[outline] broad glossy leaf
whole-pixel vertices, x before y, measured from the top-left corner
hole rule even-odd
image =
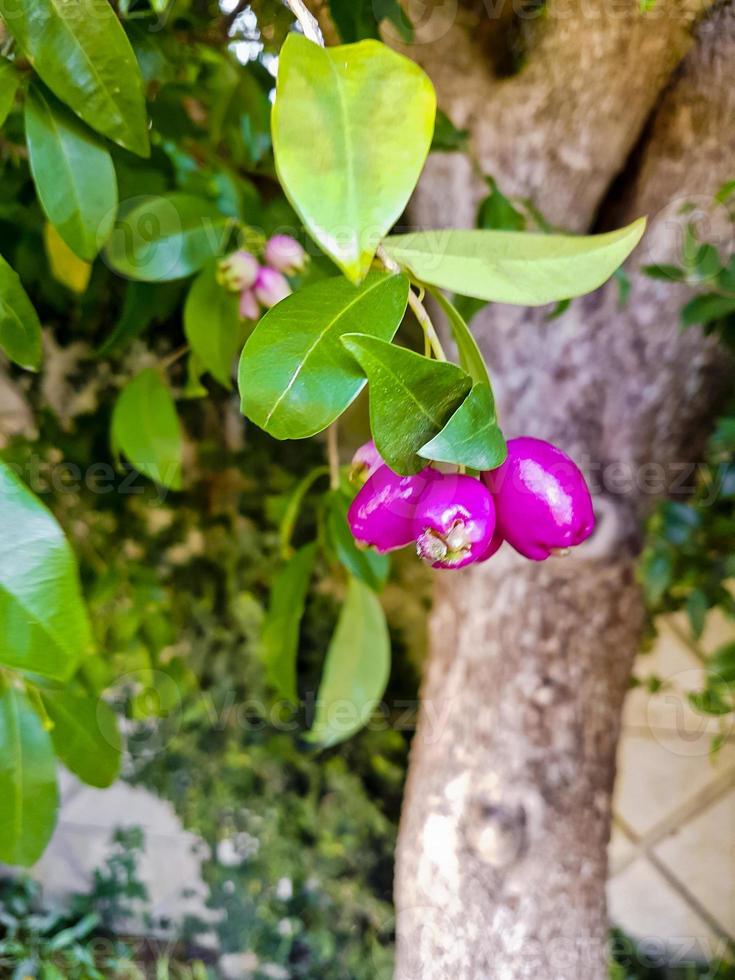
[[[102,788],[109,786],[118,776],[121,759],[121,743],[115,712],[100,698],[76,696],[65,691],[42,690],[41,696],[45,710],[53,724],[51,735],[55,752],[67,768],[87,784]]]
[[[344,345],[360,364],[369,382],[371,430],[378,450],[385,461],[396,473],[405,474],[417,473],[426,463],[417,454],[423,446],[443,429],[448,420],[470,391],[472,378],[455,364],[431,360],[404,348],[360,334],[350,334],[343,338]]]
[[[20,77],[13,64],[7,60],[0,58],[0,125],[4,124],[14,104],[15,96],[19,86],[20,81]]]
[[[326,655],[323,675],[318,694],[316,715],[308,739],[326,747],[347,739],[365,725],[384,693],[390,673],[390,640],[383,610],[375,593],[370,587],[355,577],[350,577],[347,595]]]
[[[203,367],[225,387],[231,388],[234,362],[244,343],[245,327],[239,315],[239,295],[228,292],[216,280],[216,270],[213,264],[202,271],[191,286],[184,306],[184,331],[192,350],[198,357]]]
[[[91,637],[88,619],[81,595],[75,558],[63,532],[52,515],[4,463],[0,462],[0,637],[0,664],[61,680],[67,679],[73,672],[82,656],[89,652]]]
[[[481,230],[435,230],[388,237],[384,243],[386,253],[421,281],[482,300],[533,306],[579,296],[597,288],[611,276],[637,245],[645,229],[645,219],[641,218],[623,229],[594,236],[551,235],[521,232]]]
[[[272,588],[269,607],[262,634],[262,653],[268,679],[280,696],[295,704],[298,700],[297,685],[297,661],[299,645],[299,630],[316,554],[316,543],[311,543],[298,550],[279,573]]]
[[[41,335],[41,326],[36,312],[22,285],[19,276],[0,255],[0,349],[14,362],[27,369],[35,371],[39,368],[42,356]]]
[[[347,517],[350,501],[341,491],[334,491],[328,496],[326,525],[329,542],[337,558],[346,570],[377,592],[381,591],[386,583],[390,568],[390,557],[386,554],[379,554],[373,550],[358,547],[347,523]]]
[[[115,272],[135,280],[150,281],[165,281],[183,278],[199,270],[226,247],[232,226],[232,219],[220,213],[214,205],[204,199],[181,193],[174,193],[146,199],[125,214],[116,224],[105,252],[106,260]]]
[[[352,45],[322,48],[296,33],[289,35],[281,50],[272,125],[276,167],[283,189],[312,236],[352,281],[358,282],[366,275],[380,240],[400,216],[415,186],[429,150],[437,104],[431,81],[417,65],[378,42],[369,39]]]
[[[44,243],[52,275],[56,281],[65,286],[73,292],[80,295],[86,291],[91,274],[92,268],[91,264],[78,257],[61,237],[52,223],[46,221],[43,233]]]
[[[25,693],[6,683],[0,694],[0,861],[15,865],[30,866],[40,857],[55,827],[59,799],[56,778],[56,765],[51,739],[40,718]]]
[[[112,6],[99,0],[36,0],[19,3],[14,0],[0,0],[0,14],[36,72],[51,90],[93,129],[134,153],[146,157],[149,151],[147,122],[141,75],[134,53]]]
[[[117,183],[111,156],[99,139],[62,104],[40,86],[31,85],[25,102],[25,122],[30,165],[38,196],[45,214],[67,244],[81,259],[92,261],[108,238],[113,227],[117,205]]]
[[[502,464],[507,454],[505,439],[497,423],[494,399],[490,388],[483,382],[476,382],[467,397],[451,417],[443,429],[420,449],[420,455],[426,459],[466,466],[481,471],[495,468]]]
[[[176,490],[181,489],[183,442],[180,423],[171,393],[159,374],[153,367],[135,376],[122,390],[114,407],[111,430],[111,440],[113,451],[123,453],[135,468],[161,485]]]
[[[298,291],[277,305],[261,319],[244,348],[239,368],[239,381],[243,414],[278,439],[305,438],[323,430],[343,413],[365,385],[365,377],[339,341],[346,333],[357,332],[388,340],[395,335],[406,308],[409,282],[404,276],[373,271],[360,286],[356,287],[342,277],[326,279]]]

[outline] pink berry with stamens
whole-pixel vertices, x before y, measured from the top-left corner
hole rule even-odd
[[[424,492],[440,474],[428,467],[417,474],[409,476],[396,475],[387,465],[380,465],[358,492],[348,511],[348,522],[353,535],[360,545],[373,548],[381,553],[401,548],[413,543],[415,539],[414,517],[417,503]]]
[[[495,508],[491,494],[481,481],[467,475],[439,473],[426,489],[417,504],[413,521],[417,552],[422,559],[436,568],[458,569],[478,560],[485,555],[491,544],[495,528]]]

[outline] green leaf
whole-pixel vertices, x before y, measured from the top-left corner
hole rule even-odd
[[[642,266],[640,271],[649,278],[681,282],[685,281],[687,275],[684,269],[672,264],[660,263]]]
[[[498,426],[493,395],[487,384],[478,381],[473,387],[467,397],[451,417],[441,432],[423,446],[419,452],[425,459],[462,465],[481,471],[495,468],[501,465],[507,454],[507,447],[502,432]]]
[[[347,517],[350,501],[341,491],[333,491],[327,499],[327,511],[326,526],[329,542],[337,558],[346,570],[377,592],[381,591],[386,583],[390,568],[390,557],[386,554],[379,554],[372,550],[358,548],[347,522]]]
[[[70,3],[57,0],[35,0],[31,3],[18,3],[13,0],[0,0],[0,14],[36,72],[51,90],[91,127],[121,146],[141,156],[147,156],[149,151],[147,123],[142,81],[135,55],[111,5],[93,0],[74,0]]]
[[[31,85],[26,99],[25,110],[26,130],[30,167],[43,210],[62,238],[77,256],[91,263],[110,234],[114,223],[117,206],[117,183],[111,156],[96,136],[56,99],[38,85]]]
[[[681,312],[681,321],[684,326],[691,326],[697,324],[705,324],[718,320],[735,311],[735,297],[721,295],[717,293],[705,293],[694,297],[683,308]]]
[[[173,193],[147,199],[125,214],[115,226],[105,252],[109,265],[119,274],[135,280],[150,281],[167,281],[182,278],[200,270],[205,264],[225,249],[232,226],[232,220],[218,211],[216,207],[206,200],[182,193]]]
[[[435,115],[435,95],[430,80],[418,66],[375,40],[365,40],[353,45],[323,48],[296,34],[289,35],[281,50],[272,125],[276,167],[284,191],[311,235],[352,281],[358,282],[366,275],[380,240],[401,215],[415,186],[429,150]]]
[[[75,558],[57,521],[5,464],[0,461],[0,637],[0,663],[6,666],[65,681],[73,672],[82,656],[88,652],[91,644],[90,628],[80,590]]]
[[[176,490],[181,489],[183,442],[181,427],[171,393],[159,374],[153,367],[135,376],[121,392],[114,407],[111,430],[111,442],[114,453],[122,452],[135,468],[161,485]]]
[[[280,696],[293,703],[298,702],[297,683],[297,661],[299,645],[299,631],[316,555],[316,543],[311,543],[298,550],[279,573],[272,588],[269,607],[262,631],[262,654],[268,679]]]
[[[118,352],[153,323],[165,321],[179,305],[181,284],[177,283],[150,284],[132,280],[127,286],[119,318],[112,331],[94,354],[98,357],[106,357]]]
[[[414,32],[412,26],[397,0],[329,0],[330,13],[342,41],[346,43],[350,43],[369,38],[380,39],[378,26],[384,19],[393,24],[402,40],[406,43],[413,42]]]
[[[212,264],[203,270],[195,280],[187,296],[184,308],[184,331],[191,348],[207,371],[226,388],[232,388],[232,372],[235,359],[242,347],[246,328],[239,316],[239,299],[237,294],[231,293],[216,281],[216,266]]]
[[[639,242],[645,227],[645,219],[641,218],[625,228],[600,235],[576,236],[480,230],[442,230],[419,232],[386,238],[383,247],[390,258],[405,267],[419,280],[465,295],[484,300],[533,306],[575,297],[594,290],[609,278]]]
[[[20,77],[13,64],[6,59],[0,58],[0,127],[4,124],[14,104],[15,98],[20,82]]]
[[[77,696],[64,691],[40,691],[44,708],[53,724],[51,735],[56,754],[68,769],[89,785],[102,788],[109,786],[118,776],[121,759],[121,745],[116,716],[110,707],[101,699]]]
[[[526,226],[526,217],[514,207],[511,201],[500,191],[493,177],[485,177],[490,189],[488,196],[484,198],[479,207],[477,218],[477,227],[483,229],[493,229],[515,231],[523,231]]]
[[[307,738],[323,747],[328,747],[348,738],[366,724],[376,705],[383,696],[390,673],[390,640],[383,610],[373,590],[358,579],[351,576],[346,598],[327,652],[314,721]]]
[[[458,129],[442,109],[437,109],[434,130],[431,146],[431,152],[443,151],[448,152],[465,151],[469,138],[469,131],[465,129]]]
[[[0,255],[0,348],[12,361],[29,370],[37,371],[40,366],[42,354],[41,337],[41,326],[36,312],[22,285],[19,277]]]
[[[361,365],[369,381],[371,429],[378,451],[387,464],[398,474],[412,474],[423,468],[425,463],[417,454],[422,447],[442,430],[448,420],[470,391],[472,378],[455,364],[432,360],[390,343],[361,334],[348,334],[342,341],[347,349]]]
[[[341,276],[322,280],[291,295],[268,312],[259,322],[244,348],[239,369],[239,383],[243,414],[278,439],[305,438],[323,430],[343,413],[365,385],[364,376],[339,341],[345,334],[359,331],[384,340],[393,339],[405,311],[408,294],[408,280],[403,275],[389,275],[375,270],[357,288]]]
[[[52,276],[59,283],[78,295],[82,295],[87,289],[91,275],[92,267],[90,263],[79,258],[76,254],[61,237],[53,224],[46,220],[43,231],[44,245]]]
[[[30,866],[40,857],[54,830],[58,805],[55,758],[50,737],[26,695],[14,687],[6,685],[0,694],[0,860],[9,864]]]

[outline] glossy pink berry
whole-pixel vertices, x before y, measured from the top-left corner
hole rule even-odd
[[[286,276],[292,276],[304,270],[309,260],[307,253],[298,241],[289,235],[278,234],[270,238],[266,245],[264,255],[266,264]]]
[[[436,477],[425,490],[417,504],[414,517],[414,534],[418,556],[436,568],[457,569],[484,557],[491,544],[495,527],[495,508],[491,494],[480,480],[464,475],[438,473]]]
[[[239,314],[242,319],[257,320],[260,314],[260,307],[252,289],[246,289],[241,292],[239,304]]]
[[[543,560],[581,543],[593,532],[595,522],[591,496],[583,475],[571,458],[548,442],[530,436],[509,440],[507,460],[498,468],[484,473],[482,477],[495,498],[498,531],[519,553],[532,560]]]
[[[261,268],[253,288],[257,301],[267,308],[271,308],[291,294],[291,289],[287,280],[280,272],[266,266]]]
[[[385,464],[377,449],[373,440],[370,440],[358,448],[354,454],[351,462],[349,475],[352,483],[361,484],[365,483],[380,466]]]
[[[396,475],[387,465],[380,465],[359,491],[348,510],[348,522],[353,535],[359,544],[372,547],[382,553],[404,547],[415,540],[414,516],[418,500],[439,474],[428,468],[415,475],[407,476]]]
[[[217,281],[231,292],[240,292],[253,286],[258,276],[260,265],[255,256],[245,250],[241,249],[232,253],[219,263],[217,269]]]

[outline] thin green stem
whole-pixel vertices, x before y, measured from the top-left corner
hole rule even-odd
[[[412,289],[409,289],[408,298],[408,302],[416,318],[424,331],[427,340],[435,357],[439,361],[448,361],[435,328],[431,319],[419,296],[414,293]]]
[[[340,481],[340,468],[339,457],[338,434],[338,424],[335,420],[327,429],[327,454],[329,467],[330,481],[330,487],[333,491],[339,489]]]

